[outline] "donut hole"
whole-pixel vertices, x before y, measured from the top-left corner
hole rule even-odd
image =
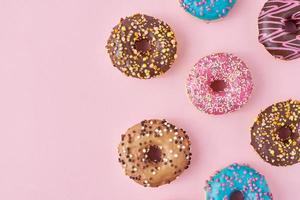
[[[227,86],[226,82],[223,80],[215,80],[211,82],[210,87],[213,91],[217,93],[222,92],[224,91]]]
[[[136,41],[134,46],[137,51],[141,53],[145,53],[149,51],[150,51],[151,47],[151,43],[150,39],[146,38],[145,39],[141,39]]]
[[[162,153],[159,147],[157,146],[151,146],[148,148],[148,152],[147,150],[146,155],[147,161],[155,163],[157,163],[161,161],[161,157]]]
[[[229,200],[244,200],[244,196],[243,192],[239,191],[240,190],[237,190],[233,191],[230,195],[230,196]]]
[[[285,21],[284,29],[288,32],[291,33],[296,33],[298,31],[297,22],[297,21],[290,19],[289,19]]]
[[[284,127],[286,126],[282,127],[279,129],[278,130],[278,135],[281,141],[284,141],[282,142],[287,143],[290,138],[291,138],[292,134],[292,132],[290,128],[288,127]]]

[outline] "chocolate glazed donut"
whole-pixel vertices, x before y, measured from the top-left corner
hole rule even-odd
[[[150,16],[142,14],[136,14],[121,20],[113,29],[106,46],[110,57],[114,66],[126,75],[132,77],[142,79],[150,79],[161,75],[170,69],[171,66],[177,57],[177,44],[174,32],[172,31],[170,26],[163,21]]]
[[[260,14],[258,23],[259,27],[259,41],[263,44],[270,54],[277,58],[284,60],[292,60],[300,57],[300,0],[268,0],[265,4]]]
[[[254,124],[251,129],[251,144],[259,155],[267,162],[275,166],[286,166],[295,164],[300,162],[300,101],[294,100],[287,100],[289,101],[280,102],[272,105],[259,114]]]

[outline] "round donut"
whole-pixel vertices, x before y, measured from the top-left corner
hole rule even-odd
[[[207,183],[205,188],[206,192],[206,200],[272,200],[273,198],[264,176],[252,168],[246,165],[233,164],[223,169],[215,174]]]
[[[300,101],[289,100],[288,101],[280,102],[270,106],[263,111],[259,114],[251,129],[251,144],[256,151],[262,158],[265,161],[275,166],[286,166],[295,164],[300,161]]]
[[[135,125],[127,130],[127,132],[122,136],[122,140],[118,148],[119,157],[119,161],[122,165],[125,171],[125,174],[138,183],[146,187],[157,187],[171,182],[177,178],[183,171],[189,167],[191,159],[190,146],[190,141],[188,136],[184,130],[180,129],[164,120],[158,120],[154,119],[152,120],[145,120],[140,123]]]
[[[235,4],[237,0],[179,0],[182,7],[189,13],[203,20],[210,21],[216,20],[222,18],[223,18],[228,15],[228,14]]]
[[[216,53],[202,58],[192,69],[187,80],[187,93],[192,103],[200,110],[209,114],[219,115],[234,111],[238,109],[247,102],[254,87],[251,74],[245,63],[239,57],[226,53]]]
[[[284,60],[292,60],[300,57],[300,0],[268,0],[265,4],[259,16],[258,25],[259,23],[259,39],[260,43],[264,45],[268,52],[275,57]]]
[[[174,62],[177,56],[177,44],[174,33],[168,25],[162,21],[153,17],[141,14],[136,14],[121,20],[118,25],[115,26],[109,38],[106,46],[111,59],[114,66],[126,75],[132,77],[142,79],[148,79],[159,76],[167,71]]]

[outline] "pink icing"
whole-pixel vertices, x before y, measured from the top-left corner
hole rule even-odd
[[[239,58],[231,54],[223,53],[216,53],[203,58],[192,68],[187,80],[187,91],[191,101],[199,110],[209,114],[219,115],[234,111],[238,109],[247,102],[254,87],[251,74],[245,63]],[[210,85],[214,80],[222,80],[226,82],[227,86],[224,91],[218,92],[213,91]]]
[[[299,38],[300,32],[300,0],[268,0],[265,4],[260,14],[258,22],[259,28],[259,40],[266,48],[271,54],[277,58],[285,60],[292,60],[300,57],[300,42]],[[295,22],[298,30],[294,33],[291,33],[285,30],[285,24],[289,19]]]

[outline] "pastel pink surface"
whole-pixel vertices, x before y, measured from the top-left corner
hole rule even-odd
[[[204,190],[205,180],[216,171],[234,162],[247,163],[265,175],[276,199],[299,199],[298,188],[300,182],[299,165],[283,168],[273,167],[263,162],[250,145],[250,135],[249,131],[254,119],[260,110],[275,102],[291,98],[300,99],[299,78],[300,69],[298,60],[287,62],[276,60],[258,42],[257,18],[264,2],[260,0],[241,0],[223,21],[207,24],[189,15],[181,8],[176,0],[45,0],[41,1],[35,0],[20,1],[14,0],[1,0],[0,5],[0,95],[0,199],[11,200],[96,200],[103,199],[116,200],[120,199],[133,200],[189,200],[204,199]],[[193,155],[191,168],[184,172],[180,178],[171,184],[156,189],[144,188],[135,183],[125,176],[117,160],[117,146],[120,140],[120,136],[127,128],[143,119],[164,118],[187,130],[192,140],[192,149]],[[112,66],[104,47],[112,27],[123,17],[136,12],[147,13],[166,21],[175,31],[179,44],[178,59],[171,69],[161,78],[145,81],[128,78]],[[200,58],[209,54],[223,51],[233,53],[243,59],[248,65],[252,73],[256,87],[249,102],[238,111],[231,114],[220,116],[211,116],[200,112],[190,103],[185,90],[185,81],[190,69]]]

